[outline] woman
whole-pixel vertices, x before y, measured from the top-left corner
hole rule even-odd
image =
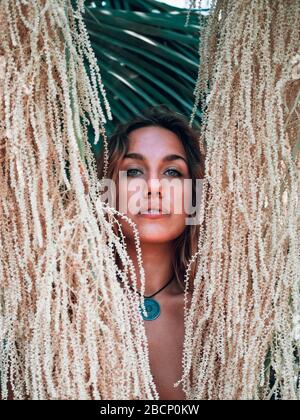
[[[185,399],[185,393],[181,387],[174,388],[173,384],[179,380],[182,374],[182,357],[184,333],[184,305],[185,271],[191,257],[197,251],[198,230],[199,224],[186,224],[186,218],[191,216],[183,204],[178,212],[178,202],[192,198],[192,206],[200,206],[196,201],[196,179],[201,180],[204,176],[204,157],[199,146],[198,133],[192,129],[181,115],[171,111],[165,106],[157,106],[149,109],[131,121],[118,127],[109,141],[109,164],[106,177],[116,182],[116,202],[117,210],[122,211],[125,203],[127,216],[135,223],[139,232],[145,278],[145,296],[156,300],[145,300],[147,313],[142,313],[149,346],[150,366],[160,399],[168,400]],[[133,230],[122,218],[120,222],[125,238],[128,252],[138,273],[138,265]],[[102,153],[97,160],[99,177],[103,179],[104,157]],[[184,189],[184,180],[191,180],[192,190]],[[190,279],[194,278],[196,263],[192,263]],[[174,188],[167,191],[167,186],[175,179]],[[191,281],[188,296],[189,305],[193,286]],[[141,187],[139,189],[133,188],[137,181]],[[141,285],[140,279],[137,278],[138,292]],[[133,202],[139,204],[132,211]],[[118,257],[117,264],[122,268]]]

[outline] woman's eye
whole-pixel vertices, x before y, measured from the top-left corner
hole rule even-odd
[[[169,172],[174,173],[170,176],[177,176],[179,177],[183,175],[178,171],[175,169],[169,169],[165,172]]]
[[[135,172],[142,172],[138,169],[134,169],[135,168],[131,169],[128,169],[127,172],[127,176],[130,176],[128,177],[133,176],[133,177],[137,176],[137,173]]]

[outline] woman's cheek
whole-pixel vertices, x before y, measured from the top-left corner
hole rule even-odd
[[[130,217],[135,215],[141,210],[141,206],[143,201],[143,185],[141,180],[132,179],[132,180],[125,181],[121,180],[120,183],[120,187],[117,193],[118,198],[117,202],[119,211],[124,213]]]
[[[171,187],[170,191],[165,190],[164,196],[166,199],[166,203],[169,204],[171,214],[181,217],[185,219],[186,215],[186,211],[190,202],[192,195],[192,191],[190,191],[189,185],[184,183],[183,180],[176,184],[175,188]]]

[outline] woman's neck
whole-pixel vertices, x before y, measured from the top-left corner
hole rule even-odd
[[[141,243],[143,266],[145,274],[145,296],[149,296],[156,292],[166,285],[174,273],[172,262],[174,251],[174,243],[170,242],[165,243]],[[137,276],[137,284],[138,290],[141,290],[141,285],[139,273],[140,272],[137,260],[137,256],[135,244],[130,242],[127,246],[128,253],[133,262]],[[167,287],[160,292],[161,295],[167,295],[169,294],[178,293],[179,288],[176,281],[172,281]]]

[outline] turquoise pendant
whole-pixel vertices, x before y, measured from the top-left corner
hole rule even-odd
[[[159,303],[155,300],[151,298],[145,298],[144,303],[147,314],[146,318],[143,313],[142,307],[140,304],[140,312],[142,316],[143,320],[149,321],[154,320],[158,318],[160,314],[160,307]]]

